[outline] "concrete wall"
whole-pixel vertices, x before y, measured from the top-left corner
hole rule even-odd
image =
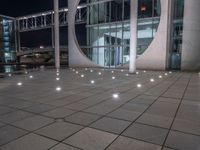
[[[160,24],[159,24],[157,32],[154,39],[148,48],[144,53],[144,54],[140,56],[137,60],[137,69],[148,69],[161,70],[165,70],[166,68],[168,41],[168,27],[167,29],[169,22],[169,1],[171,0],[161,0],[161,13]],[[76,12],[76,8],[80,0],[68,0],[68,6],[69,10],[68,21],[69,22],[68,27],[69,50],[69,66],[86,67],[100,67],[94,63],[87,58],[82,52],[77,41],[75,33],[75,28],[74,17]],[[126,67],[128,66],[123,66]]]
[[[157,32],[152,42],[144,53],[138,58],[136,63],[138,69],[146,69],[161,70],[165,70],[167,66],[166,65],[168,42],[168,34],[169,30],[168,27],[170,19],[169,18],[170,0],[161,0],[161,12],[160,23],[158,27]]]
[[[95,64],[86,57],[82,51],[77,41],[77,39],[75,33],[75,16],[77,8],[78,5],[80,0],[68,0],[68,6],[69,10],[68,15],[68,34],[69,58],[69,66],[72,67],[97,67],[99,66]]]
[[[183,37],[182,54],[182,70],[200,70],[200,28],[200,16],[199,18],[200,10],[200,1],[198,0],[185,0],[184,17]]]

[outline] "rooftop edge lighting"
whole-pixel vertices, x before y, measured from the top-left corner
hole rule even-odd
[[[154,82],[156,81],[152,78],[151,77],[150,82]]]
[[[61,91],[62,89],[59,85],[57,88],[56,86],[56,91]]]
[[[22,86],[22,82],[18,82],[17,84],[18,86]]]
[[[111,96],[116,99],[119,98],[119,94],[115,93]]]
[[[140,88],[143,86],[141,84],[137,84],[137,87]]]

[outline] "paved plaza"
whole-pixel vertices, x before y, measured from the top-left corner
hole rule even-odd
[[[58,72],[53,69],[36,70],[20,75],[13,75],[0,79],[0,150],[99,150],[200,150],[200,74],[196,73],[147,71],[139,70],[135,75],[129,75],[127,70],[109,70],[89,68],[75,69],[63,69]]]

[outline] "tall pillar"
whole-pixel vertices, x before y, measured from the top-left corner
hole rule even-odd
[[[130,60],[129,69],[129,73],[135,73],[136,71],[136,64],[137,48],[137,27],[138,11],[138,0],[131,0],[131,10],[130,14],[131,12],[130,23]]]
[[[55,49],[55,65],[56,69],[59,69],[60,67],[60,47],[59,32],[59,0],[54,0],[54,33]]]

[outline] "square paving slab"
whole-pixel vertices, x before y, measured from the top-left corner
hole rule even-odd
[[[0,79],[0,150],[200,150],[200,101],[199,97],[200,85],[200,77],[198,73],[192,72],[147,71],[138,70],[139,74],[128,75],[128,70],[88,68],[71,68],[69,69],[60,69],[58,76],[56,69],[48,69],[28,71],[28,74],[14,75]],[[61,79],[59,81],[55,80],[57,76]],[[20,81],[23,85],[17,85]],[[31,74],[34,78],[30,79]],[[162,78],[158,77],[162,74]],[[114,75],[115,79],[111,79]]]

